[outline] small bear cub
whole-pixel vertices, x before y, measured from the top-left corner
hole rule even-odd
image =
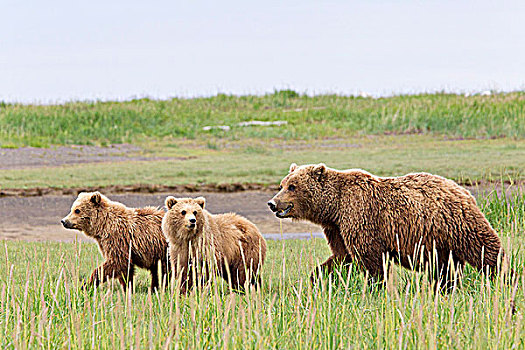
[[[105,260],[103,265],[94,270],[89,280],[89,285],[97,285],[104,282],[110,278],[117,278],[124,289],[133,282],[135,266],[149,270],[152,276],[151,287],[152,291],[159,288],[158,267],[160,262],[163,278],[168,278],[169,264],[167,255],[168,245],[162,231],[161,225],[164,211],[153,207],[137,208],[129,208],[122,204],[111,200],[99,192],[84,192],[79,194],[68,215],[60,221],[65,228],[79,230],[96,241]]]
[[[193,287],[194,281],[205,282],[212,273],[220,274],[235,290],[243,291],[246,281],[255,286],[258,282],[258,274],[264,262],[267,247],[265,241],[257,227],[245,218],[233,213],[214,215],[205,210],[205,198],[176,198],[172,196],[168,196],[165,201],[167,212],[162,221],[162,230],[169,243],[169,252],[174,278],[181,281],[180,289],[181,293],[185,293]]]

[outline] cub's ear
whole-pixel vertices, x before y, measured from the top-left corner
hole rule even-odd
[[[101,194],[100,192],[96,191],[91,195],[90,202],[96,205],[100,205],[102,199]]]
[[[296,163],[293,163],[290,165],[289,172],[290,173],[294,172],[297,168],[298,167]]]
[[[205,199],[204,197],[198,197],[196,198],[195,199],[196,203],[204,209],[206,200]]]
[[[172,196],[167,196],[165,200],[165,204],[168,209],[168,210],[172,208],[177,202],[177,200],[176,198]]]
[[[313,172],[314,176],[319,180],[322,178],[326,170],[326,167],[324,163],[320,163],[314,167]]]

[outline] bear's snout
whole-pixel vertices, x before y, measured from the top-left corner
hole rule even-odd
[[[281,201],[278,198],[277,202],[273,199],[267,203],[271,211],[275,213],[277,217],[282,218],[283,218],[287,217],[293,207],[293,203],[289,202],[285,202]]]
[[[69,229],[73,228],[73,225],[68,220],[64,219],[63,220],[62,218],[61,223],[64,227],[65,228]]]
[[[193,217],[188,218],[188,222],[187,227],[190,229],[195,229],[196,225],[196,221],[197,221],[195,217],[191,216]]]

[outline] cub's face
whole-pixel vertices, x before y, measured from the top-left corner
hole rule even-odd
[[[84,192],[79,194],[76,200],[73,204],[70,213],[60,221],[65,228],[79,230],[89,234],[91,227],[92,221],[97,218],[103,206],[104,200],[103,195],[98,192],[92,192],[90,193]]]
[[[269,208],[275,213],[278,218],[310,219],[315,203],[316,199],[322,191],[321,181],[326,168],[323,164],[298,166],[293,162],[290,167],[289,174],[281,181],[279,191],[268,203]]]
[[[205,200],[202,196],[194,199],[190,198],[177,198],[170,196],[166,198],[165,204],[168,210],[167,211],[163,218],[162,227],[163,231],[167,238],[190,239],[194,237],[202,231],[204,220],[203,210],[205,205]]]

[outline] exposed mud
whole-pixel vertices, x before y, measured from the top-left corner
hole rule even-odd
[[[89,146],[82,145],[68,146],[58,146],[50,148],[20,147],[22,148],[0,148],[0,169],[9,169],[32,168],[67,165],[86,163],[111,162],[134,161],[170,159],[173,158],[154,157],[144,156],[140,154],[141,148],[128,144],[114,144],[107,147]]]

